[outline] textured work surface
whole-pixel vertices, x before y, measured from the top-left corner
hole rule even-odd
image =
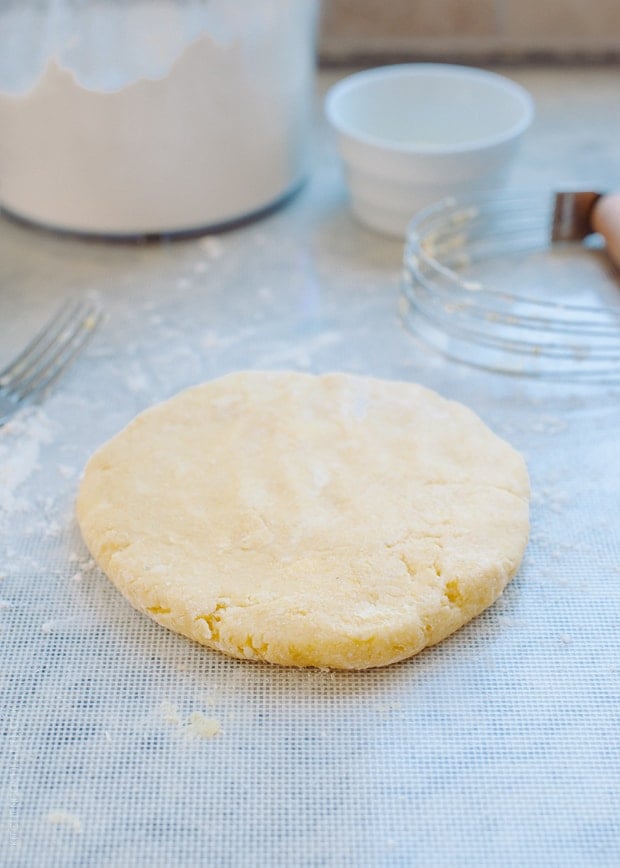
[[[619,694],[620,544],[618,531],[620,398],[616,392],[557,390],[471,373],[443,362],[410,339],[396,316],[401,246],[355,227],[346,212],[331,150],[324,151],[312,181],[288,209],[270,219],[218,239],[141,247],[80,243],[0,222],[2,356],[7,359],[67,290],[98,289],[109,317],[84,357],[44,404],[0,430],[0,720],[0,863],[9,866],[335,866],[613,866],[619,853]],[[90,452],[141,409],[191,384],[241,367],[285,367],[317,371],[334,369],[414,380],[471,405],[490,426],[525,453],[533,477],[532,539],[521,571],[496,605],[442,644],[394,667],[359,673],[288,670],[230,659],[163,630],[133,610],[90,562],[74,523],[73,504],[79,473]],[[541,100],[564,136],[563,176],[580,174],[596,185],[612,183],[613,156],[597,157],[598,178],[583,144],[607,109],[603,101],[583,102],[590,121],[561,130],[563,101],[543,89]],[[544,124],[532,132],[540,161],[525,154],[521,175],[529,180],[554,161]],[[568,76],[574,113],[589,90]]]

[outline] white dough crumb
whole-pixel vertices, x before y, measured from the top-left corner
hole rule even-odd
[[[224,249],[223,243],[218,238],[208,236],[201,239],[199,243],[200,248],[206,253],[210,259],[217,259],[222,256]]]
[[[515,625],[515,620],[509,616],[503,615],[497,615],[497,619],[500,624],[510,627]]]
[[[70,827],[74,832],[78,833],[82,831],[82,824],[79,818],[74,814],[64,811],[56,810],[50,812],[45,815],[45,819],[48,823],[56,825],[64,825]]]
[[[211,738],[218,734],[221,730],[220,722],[215,718],[205,716],[201,711],[195,710],[190,715],[188,721],[184,724],[183,729],[186,736],[190,738]],[[183,724],[178,709],[168,701],[161,702],[160,710],[162,717],[166,723],[179,727]]]
[[[0,610],[5,610],[11,608],[11,604],[8,600],[2,599],[0,599]]]
[[[564,644],[570,644],[572,640],[570,636],[568,634],[564,634],[560,636],[560,641]]]
[[[185,729],[187,736],[194,738],[211,738],[220,733],[221,729],[219,721],[215,718],[208,718],[199,711],[195,711],[190,714],[189,722]]]
[[[50,634],[54,629],[56,625],[54,621],[46,621],[41,625],[40,629],[42,633],[46,634]]]

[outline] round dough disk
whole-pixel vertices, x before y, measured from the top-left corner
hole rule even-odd
[[[78,498],[77,514],[83,537],[99,564],[132,605],[162,625],[230,655],[286,665],[362,669],[400,661],[443,639],[494,602],[517,569],[527,543],[529,485],[524,460],[468,409],[418,385],[339,374],[318,376],[287,372],[239,372],[187,390],[142,414],[96,453],[87,466]]]

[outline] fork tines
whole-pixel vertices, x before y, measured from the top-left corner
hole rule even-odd
[[[101,319],[101,309],[96,302],[89,300],[67,302],[5,369],[0,372],[0,423],[11,414],[5,407],[9,401],[16,409],[21,405],[36,400],[61,376],[88,340]]]

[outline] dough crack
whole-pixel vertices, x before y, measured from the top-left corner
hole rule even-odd
[[[171,613],[171,609],[166,607],[158,606],[151,606],[147,608],[147,612],[152,615],[167,615]]]
[[[118,555],[130,548],[132,546],[132,542],[128,540],[118,538],[118,534],[114,531],[110,531],[104,538],[99,550],[99,557],[104,560],[107,559],[110,563]]]
[[[461,608],[463,604],[464,600],[460,587],[458,579],[452,579],[446,583],[444,592],[446,597],[451,604]]]
[[[219,628],[223,613],[227,609],[228,605],[226,602],[218,602],[212,612],[205,614],[201,614],[195,617],[194,621],[204,621],[209,629],[210,639],[215,642],[218,642],[220,638],[220,626]]]
[[[420,569],[413,565],[408,557],[403,553],[399,553],[398,556],[399,561],[404,565],[409,576],[413,579],[417,578],[420,571]],[[441,579],[442,575],[442,569],[440,565],[436,560],[433,563],[428,565],[428,568],[433,570],[436,578]],[[424,565],[422,569],[427,569],[426,565]],[[450,596],[447,593],[447,595],[450,600]]]
[[[420,529],[417,532],[410,530],[403,534],[395,540],[384,543],[385,548],[389,551],[409,544],[423,539],[443,549],[443,542],[445,535],[445,530],[442,526],[442,530]]]
[[[269,649],[269,643],[265,642],[261,643],[260,645],[255,643],[254,636],[248,635],[243,644],[237,647],[239,652],[243,657],[265,660]]]
[[[408,574],[411,578],[416,578],[416,570],[405,555],[403,553],[399,553],[398,557],[401,562],[405,567]]]

